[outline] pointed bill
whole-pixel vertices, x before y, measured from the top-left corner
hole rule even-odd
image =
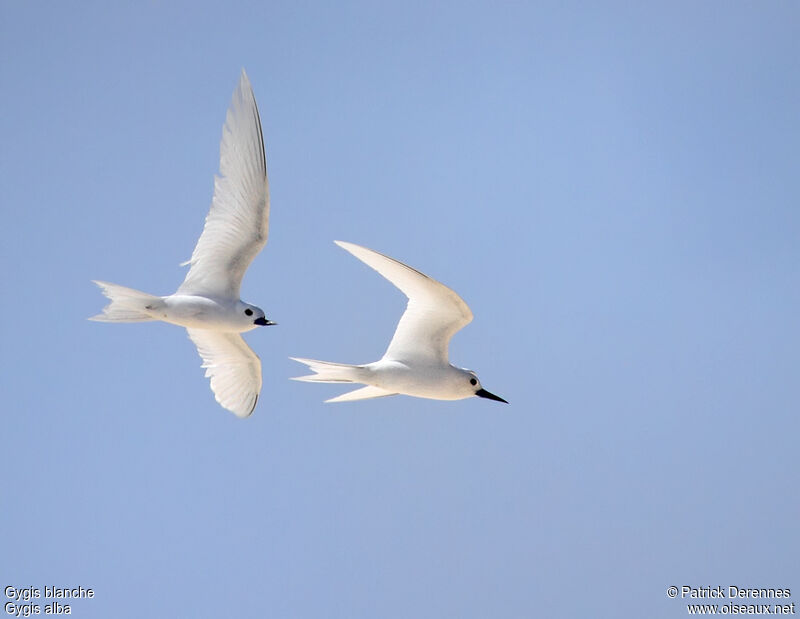
[[[506,400],[482,388],[476,391],[475,395],[479,397],[501,402],[508,403]]]

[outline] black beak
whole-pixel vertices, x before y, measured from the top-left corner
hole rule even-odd
[[[501,402],[508,403],[507,401],[500,397],[489,392],[482,388],[477,390],[475,394],[480,397],[489,399]]]
[[[268,320],[263,317],[258,317],[254,322],[254,324],[261,326],[266,326],[275,325],[278,323]]]

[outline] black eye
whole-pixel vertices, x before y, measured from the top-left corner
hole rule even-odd
[[[253,311],[251,309],[247,308],[244,313],[248,316],[252,316],[253,315]]]
[[[471,378],[473,379],[470,379],[470,384],[474,386],[477,384],[477,380],[475,378]]]

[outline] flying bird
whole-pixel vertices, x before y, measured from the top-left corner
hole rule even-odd
[[[439,400],[457,400],[475,396],[507,403],[504,399],[483,389],[475,372],[453,366],[449,361],[448,345],[451,337],[472,320],[473,314],[467,305],[454,291],[419,271],[394,259],[364,247],[351,243],[335,241],[335,243],[372,268],[402,291],[408,298],[408,303],[384,356],[378,361],[362,365],[351,365],[300,358],[291,358],[308,366],[315,374],[294,378],[298,381],[332,383],[360,383],[366,386],[330,399],[326,402],[345,402],[401,394]]]
[[[261,361],[239,334],[258,327],[276,324],[266,318],[263,309],[240,300],[240,286],[246,270],[267,242],[269,211],[269,189],[261,123],[252,87],[244,70],[227,112],[220,147],[220,174],[215,177],[213,200],[202,232],[190,259],[184,264],[190,267],[185,279],[173,295],[156,296],[107,282],[95,281],[110,302],[101,313],[89,319],[104,322],[130,322],[161,321],[185,327],[197,349],[217,402],[238,417],[248,417],[255,408],[262,385]]]

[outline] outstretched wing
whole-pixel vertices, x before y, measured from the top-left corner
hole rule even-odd
[[[210,378],[210,384],[216,400],[220,405],[241,418],[249,417],[255,408],[262,385],[261,364],[259,357],[252,351],[239,334],[201,329],[187,329],[189,337],[194,343],[203,362],[202,367],[206,369],[205,376]]]
[[[424,274],[394,259],[369,249],[351,243],[335,241],[338,245],[375,270],[401,290],[409,299],[406,310],[398,324],[393,338],[383,358],[403,361],[416,360],[421,361],[428,360],[444,363],[449,363],[449,342],[452,336],[472,320],[472,312],[466,304],[454,291]]]
[[[220,175],[215,177],[214,197],[201,235],[189,261],[190,269],[177,293],[210,295],[239,299],[242,279],[247,268],[266,243],[268,234],[269,192],[261,123],[256,103],[248,77],[243,69],[238,87],[234,94],[226,116],[220,148]]]

